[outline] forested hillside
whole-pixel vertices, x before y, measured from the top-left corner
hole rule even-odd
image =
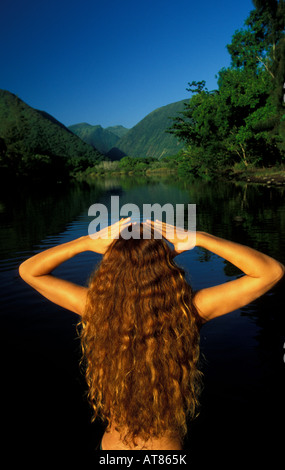
[[[45,112],[36,110],[29,106],[16,96],[8,91],[0,90],[0,168],[2,176],[22,176],[52,178],[59,179],[78,168],[86,167],[102,160],[103,156],[96,150],[76,136],[57,120]]]
[[[115,126],[111,126],[104,129],[108,131],[109,131],[116,135],[116,136],[120,138],[124,136],[128,131],[130,129],[128,129],[121,125],[117,125]]]
[[[158,159],[175,154],[181,149],[183,148],[184,144],[180,143],[171,135],[165,132],[171,126],[171,120],[170,118],[175,116],[184,109],[184,100],[164,106],[153,111],[125,134],[116,144],[116,148],[111,151],[112,156],[116,153],[116,149],[121,154],[127,155],[133,157],[150,157]]]
[[[105,129],[100,125],[96,125],[94,126],[87,123],[80,123],[68,127],[68,129],[78,136],[85,142],[92,146],[102,153],[106,154],[110,150],[114,147],[120,138],[128,132],[128,130],[122,126],[109,127]]]

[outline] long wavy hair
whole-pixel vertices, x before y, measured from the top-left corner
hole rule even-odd
[[[158,438],[168,433],[183,440],[187,430],[187,419],[196,415],[201,385],[201,373],[198,368],[199,354],[199,336],[200,318],[192,302],[193,292],[185,277],[185,271],[173,261],[175,253],[164,239],[154,239],[153,234],[151,239],[125,239],[121,236],[110,245],[101,262],[90,279],[85,313],[81,321],[80,335],[88,389],[88,397],[94,411],[93,418],[100,417],[107,424],[107,430],[115,423],[124,443],[136,446],[138,438],[146,442],[151,438]]]

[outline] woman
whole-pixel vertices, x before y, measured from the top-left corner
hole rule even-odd
[[[85,237],[54,247],[36,255],[22,263],[19,270],[21,277],[36,290],[53,302],[81,316],[81,337],[90,401],[94,410],[94,419],[98,416],[106,422],[106,429],[100,446],[104,450],[150,449],[161,450],[181,450],[187,429],[186,420],[196,414],[201,384],[201,374],[198,368],[199,354],[199,329],[202,324],[218,316],[226,314],[249,303],[266,292],[281,279],[284,273],[284,266],[274,259],[251,248],[204,233],[188,234],[187,242],[182,245],[180,230],[166,224],[147,221],[146,225],[152,234],[150,239],[142,238],[143,224],[138,225],[140,238],[125,239],[124,232],[131,224],[129,217],[97,233],[95,238]],[[243,271],[244,275],[235,280],[193,293],[185,279],[183,270],[174,263],[174,256],[196,245],[202,247],[229,261]],[[92,276],[88,288],[83,287],[52,276],[52,271],[63,262],[84,251],[93,251],[103,255],[102,261]],[[173,235],[169,237],[170,229],[174,229]],[[157,240],[157,234],[164,238]]]

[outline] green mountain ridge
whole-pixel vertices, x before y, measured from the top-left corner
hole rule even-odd
[[[115,126],[111,126],[104,129],[111,132],[120,138],[124,136],[124,135],[130,130],[121,125],[117,125]]]
[[[95,147],[112,160],[117,160],[127,155],[133,157],[151,157],[159,159],[175,154],[185,146],[181,143],[172,135],[165,131],[171,126],[172,122],[170,118],[177,116],[180,112],[184,111],[184,104],[190,100],[181,100],[156,109],[150,113],[137,124],[129,130],[122,126],[114,126],[103,129],[100,125],[93,126],[87,123],[80,123],[73,125],[68,128],[77,135],[85,142]]]
[[[11,172],[20,173],[29,173],[32,160],[40,161],[55,167],[62,167],[66,166],[66,161],[73,158],[78,159],[82,158],[89,159],[95,162],[100,161],[104,158],[97,150],[84,142],[61,123],[44,111],[40,111],[33,108],[27,104],[11,92],[4,90],[0,90],[0,159],[1,169],[6,168]]]
[[[182,148],[183,144],[178,142],[174,136],[165,132],[172,124],[170,117],[174,117],[184,110],[184,100],[164,106],[153,111],[130,130],[121,125],[113,126],[103,129],[101,125],[93,126],[87,123],[80,123],[67,127],[46,112],[34,109],[14,94],[5,90],[0,90],[0,160],[1,180],[5,179],[5,175],[13,176],[22,176],[48,179],[65,177],[69,174],[73,174],[106,159],[113,160],[118,160],[126,155],[133,157],[152,157],[158,159],[175,154]]]
[[[105,129],[100,125],[91,125],[87,123],[79,123],[68,127],[69,130],[79,137],[85,142],[98,150],[102,153],[106,154],[111,148],[115,146],[120,137],[124,135],[129,130],[121,126],[112,126]]]
[[[172,135],[165,132],[171,126],[172,122],[170,118],[174,117],[184,110],[184,104],[190,100],[181,100],[156,109],[150,113],[136,125],[131,129],[116,143],[116,147],[107,154],[113,157],[117,154],[126,155],[133,157],[151,157],[159,159],[175,154],[185,146],[181,143]]]

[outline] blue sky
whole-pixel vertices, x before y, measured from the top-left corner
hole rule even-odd
[[[205,79],[209,90],[216,88],[216,74],[222,67],[230,65],[230,58],[226,48],[235,30],[240,29],[253,6],[251,0],[234,1],[230,0],[205,1],[179,0],[67,0],[1,0],[0,57],[0,88],[11,91],[31,106],[46,111],[67,126],[81,122],[87,122],[93,125],[100,124],[104,127],[120,124],[129,128],[135,125],[150,112],[161,106],[190,97],[186,90],[188,82]]]

